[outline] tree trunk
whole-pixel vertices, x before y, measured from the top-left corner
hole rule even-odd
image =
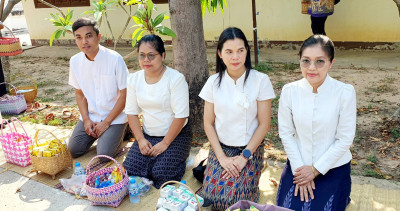
[[[169,0],[169,9],[171,17],[171,24],[172,30],[176,33],[177,37],[172,39],[173,49],[173,58],[174,68],[184,74],[189,86],[190,112],[189,120],[192,126],[192,130],[195,135],[204,134],[203,127],[203,111],[204,103],[202,99],[198,96],[209,75],[208,72],[208,66],[204,36],[202,15],[200,3],[200,0]]]
[[[400,16],[400,0],[393,0],[396,4],[398,8],[399,14],[399,18]]]
[[[1,17],[1,21],[4,22],[5,20],[11,12],[14,6],[22,0],[9,0],[7,4],[2,13]]]

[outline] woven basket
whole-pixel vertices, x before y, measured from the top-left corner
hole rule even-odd
[[[115,167],[109,167],[98,170],[94,172],[90,172],[91,167],[90,165],[94,159],[101,157],[110,159],[115,163],[120,170],[124,168],[114,159],[108,156],[104,155],[97,155],[90,160],[87,166],[86,171],[86,190],[88,199],[90,200],[92,205],[104,205],[114,207],[118,207],[121,202],[128,192],[129,178],[125,170],[122,180],[116,184],[103,188],[96,188],[89,185],[91,182],[96,180],[97,176],[108,174],[111,174]]]
[[[171,180],[172,181],[168,181],[164,183],[160,186],[159,190],[158,199],[161,195],[161,189],[168,184],[174,183],[177,184],[181,185],[185,187],[193,194],[195,199],[196,199],[198,207],[198,211],[202,211],[202,206],[201,208],[200,203],[196,195],[196,192],[194,191],[188,186],[187,185],[180,182]],[[157,210],[157,206],[156,204],[155,210]]]
[[[23,52],[21,46],[19,39],[20,38],[16,38],[12,32],[8,27],[4,26],[6,28],[11,32],[12,38],[10,38],[0,37],[0,56],[14,56],[22,53]]]
[[[37,171],[51,175],[53,180],[55,179],[55,175],[65,169],[69,167],[73,167],[73,164],[71,155],[68,149],[63,149],[61,146],[61,153],[55,156],[51,157],[39,157],[31,155],[31,159],[33,167],[36,172],[36,173],[40,173]],[[62,144],[58,138],[51,132],[45,129],[38,129],[35,134],[34,139],[34,146],[39,144],[38,143],[38,133],[41,131],[46,131],[52,135],[59,143],[60,145]]]
[[[16,95],[18,91],[23,93],[22,94],[24,95],[26,102],[27,103],[33,103],[37,95],[37,90],[38,92],[37,85],[34,79],[27,75],[21,73],[10,78],[12,82],[16,77],[24,76],[23,77],[29,78],[32,84],[33,85],[27,86],[18,86],[17,88],[17,92],[15,88],[10,89],[10,94],[12,95]]]
[[[3,152],[7,163],[10,163],[25,167],[31,164],[31,159],[29,155],[29,148],[32,144],[32,140],[27,134],[21,122],[16,118],[12,116],[10,124],[9,122],[8,124],[11,132],[5,133],[3,131],[3,123],[7,121],[5,119],[1,124],[1,130],[0,141],[2,145]],[[24,132],[25,133],[18,132],[15,125],[15,120],[19,123]]]
[[[18,94],[16,96],[12,96],[12,99],[8,99],[2,98],[0,96],[0,109],[3,115],[4,114],[9,114],[13,115],[14,114],[18,114],[26,110],[27,109],[27,105],[25,100],[24,95]],[[1,83],[0,84],[8,84],[14,88],[16,90],[18,90],[15,86],[9,83],[5,82]]]

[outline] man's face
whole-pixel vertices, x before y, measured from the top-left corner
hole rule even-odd
[[[92,26],[85,26],[78,28],[74,33],[75,41],[79,49],[84,53],[85,53],[88,58],[88,59],[93,60],[97,54],[99,50],[99,46],[101,35],[97,35]]]

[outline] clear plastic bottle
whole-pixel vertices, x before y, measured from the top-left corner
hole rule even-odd
[[[143,196],[149,191],[150,187],[150,186],[143,181],[141,181],[138,185],[140,191],[140,195]]]
[[[138,204],[140,201],[140,197],[139,188],[135,180],[136,179],[131,179],[130,182],[129,188],[129,192],[130,202],[136,204]]]
[[[181,185],[178,187],[184,190],[188,189],[183,185]],[[179,181],[181,182],[181,183],[186,185],[186,181],[184,180]]]
[[[78,161],[76,164],[75,162],[74,174],[77,176],[81,175],[85,175],[85,171],[84,169]]]

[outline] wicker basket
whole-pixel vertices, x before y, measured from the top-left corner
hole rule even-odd
[[[100,188],[91,187],[90,184],[96,180],[97,176],[106,175],[111,174],[115,167],[109,167],[105,168],[92,172],[90,171],[92,167],[91,164],[94,159],[102,157],[107,158],[113,161],[117,166],[120,170],[124,168],[114,159],[108,156],[104,155],[97,155],[91,159],[87,165],[86,172],[86,190],[88,199],[91,201],[91,205],[103,205],[117,208],[124,198],[128,193],[129,178],[125,170],[121,181],[108,187]]]
[[[14,56],[22,53],[23,52],[19,39],[20,38],[16,38],[11,30],[7,27],[3,25],[6,28],[11,32],[12,38],[0,37],[0,56]]]
[[[6,96],[0,97],[0,109],[3,114],[7,114],[16,115],[26,110],[27,108],[26,100],[25,99],[23,95],[19,94],[15,95],[17,96],[10,96],[4,97]],[[15,89],[18,90],[15,86],[9,83],[5,82],[1,83],[0,84],[7,84],[11,86]]]
[[[65,149],[61,148],[61,154],[60,152],[57,156],[49,157],[39,157],[31,155],[32,165],[37,174],[39,172],[37,171],[51,175],[53,180],[55,179],[55,175],[65,169],[69,167],[73,167],[73,164],[71,155],[68,149]],[[59,143],[60,144],[62,144],[58,138],[52,133],[49,131],[45,129],[38,129],[35,134],[34,139],[34,146],[39,144],[38,143],[38,135],[39,131],[46,131],[52,135]]]
[[[11,77],[11,81],[15,80],[16,77],[20,77],[22,76],[30,79],[32,85],[26,86],[18,86],[17,89],[19,92],[23,93],[24,97],[25,97],[26,103],[33,103],[37,95],[37,90],[38,92],[37,85],[34,79],[27,75],[20,73],[22,74],[15,75]],[[13,89],[10,89],[10,94],[12,95],[16,95],[16,91],[15,88],[11,88]]]
[[[195,192],[188,186],[187,185],[180,182],[171,180],[172,181],[168,181],[164,183],[160,186],[159,190],[158,199],[161,195],[161,189],[168,184],[174,183],[177,184],[181,185],[185,187],[193,194],[195,199],[196,199],[198,207],[198,211],[202,211],[202,206],[201,206],[199,201],[196,195],[196,192]],[[156,204],[155,210],[157,210],[157,206]]]

